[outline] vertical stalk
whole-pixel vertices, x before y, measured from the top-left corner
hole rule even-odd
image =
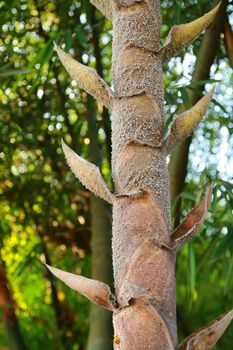
[[[66,333],[66,327],[64,317],[64,311],[62,307],[58,298],[58,292],[53,275],[47,271],[46,275],[46,279],[49,281],[51,290],[51,302],[55,317],[58,331],[60,335],[60,340],[61,344],[64,348],[64,349],[68,350],[70,349],[69,338],[67,338]],[[37,223],[36,224],[36,228],[39,239],[42,245],[42,251],[44,255],[45,261],[46,264],[51,265],[51,261],[46,244],[43,237],[43,231],[42,226]]]
[[[91,234],[92,270],[92,278],[96,279],[112,285],[112,271],[111,267],[112,263],[110,246],[111,240],[111,234],[110,211],[108,207],[104,201],[91,193],[90,201],[91,217]],[[94,304],[91,304],[90,311],[90,326],[87,345],[87,350],[109,350],[112,344],[113,330],[112,326],[111,313]],[[101,167],[102,158],[99,140],[96,113],[97,108],[93,98],[88,96],[87,106],[88,112],[88,132],[90,140],[89,151],[89,160]],[[103,76],[103,71],[101,61],[101,54],[99,46],[99,35],[98,22],[96,18],[95,10],[91,6],[90,13],[90,22],[92,30],[93,48],[96,61],[96,69],[100,76]],[[111,144],[109,140],[110,136],[107,126],[107,120],[105,120],[105,129],[108,160],[111,153]],[[103,117],[109,118],[108,111],[104,108]]]
[[[13,300],[6,274],[4,263],[2,261],[2,265],[0,267],[0,306],[3,322],[5,326],[8,341],[9,349],[12,350],[26,350],[27,348],[25,343],[21,332],[16,314]]]
[[[175,252],[163,249],[157,242],[161,242],[166,245],[170,243],[170,216],[168,182],[168,175],[166,165],[166,152],[158,146],[161,142],[164,123],[162,75],[162,58],[160,53],[160,29],[161,25],[160,8],[160,0],[136,3],[128,7],[119,4],[113,19],[113,63],[112,68],[114,89],[116,96],[113,103],[112,118],[112,170],[115,189],[118,199],[113,205],[113,261],[116,295],[121,308],[113,317],[115,336],[120,338],[119,349],[171,349],[177,345],[176,327],[175,282]]]
[[[105,202],[101,199],[91,194],[90,200],[91,214],[91,241],[92,263],[92,278],[111,284],[112,284],[111,253],[110,244],[111,246],[111,234],[110,213]],[[87,350],[108,350],[111,348],[113,333],[111,317],[111,313],[97,305],[91,303],[90,314],[90,328],[88,337]],[[98,131],[96,115],[95,102],[89,95],[88,97],[88,133],[90,138],[89,153],[89,158],[92,162],[101,166],[101,158],[100,147],[98,139]]]

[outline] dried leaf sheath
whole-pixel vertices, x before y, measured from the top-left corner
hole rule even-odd
[[[201,17],[189,23],[185,24],[177,25],[172,28],[169,33],[166,41],[162,49],[163,62],[166,63],[181,50],[186,46],[192,43],[206,28],[212,21],[217,12],[219,8],[221,3],[219,3],[216,7]]]
[[[62,139],[62,147],[69,166],[75,175],[83,184],[87,188],[98,196],[104,199],[111,204],[112,204],[114,200],[114,196],[109,190],[106,185],[98,167],[79,156],[70,148],[65,144]]]
[[[232,310],[219,317],[215,320],[211,322],[190,336],[185,339],[179,346],[179,350],[207,350],[212,349],[212,348],[217,342],[226,329],[229,325],[233,318],[233,310]]]
[[[96,72],[95,70],[76,61],[70,55],[66,53],[55,44],[55,49],[57,52],[62,63],[71,77],[73,79],[88,93],[92,95],[101,103],[108,108],[111,109],[112,103],[112,92],[110,88],[104,81]]]
[[[63,281],[66,285],[83,295],[93,302],[111,311],[112,311],[117,307],[116,301],[114,296],[111,292],[109,287],[104,283],[94,280],[78,275],[72,274],[50,266],[46,265],[49,270],[58,278]]]
[[[177,116],[172,124],[168,135],[165,141],[165,148],[168,153],[178,144],[184,141],[195,129],[201,120],[205,113],[212,98],[214,91],[214,87],[203,97],[189,110],[184,112]]]
[[[172,244],[177,251],[180,247],[191,239],[192,239],[203,223],[207,214],[209,204],[210,204],[212,193],[212,189],[210,188],[207,192],[207,193],[203,201],[198,205],[192,209],[190,213],[189,213],[181,224],[176,228],[171,237],[172,243]]]

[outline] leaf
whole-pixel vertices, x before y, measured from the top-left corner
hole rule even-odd
[[[193,208],[183,221],[174,231],[171,237],[172,242],[177,251],[183,244],[184,244],[188,241],[193,238],[193,237],[199,229],[204,221],[207,214],[209,204],[210,204],[212,194],[212,190],[213,189],[209,188],[206,195],[204,199],[200,204]]]
[[[189,288],[190,296],[192,299],[192,296],[195,290],[196,276],[196,264],[195,251],[192,242],[189,242],[188,248],[188,268],[189,276],[188,274]]]
[[[66,52],[68,53],[71,48],[73,40],[72,33],[70,29],[68,30],[66,30],[64,35],[65,51]]]
[[[213,20],[218,10],[221,3],[220,3],[210,11],[201,17],[191,22],[186,24],[176,25],[172,27],[169,33],[165,43],[161,50],[162,50],[162,58],[164,63],[168,62],[168,61],[186,46],[192,43],[207,27]]]
[[[228,229],[228,233],[221,238],[219,242],[219,244],[213,256],[213,262],[217,260],[223,256],[229,250],[233,250],[233,229],[232,225],[229,225]]]
[[[179,345],[179,350],[205,350],[212,349],[212,348],[217,342],[226,329],[229,325],[233,318],[233,310],[231,310],[205,326],[188,337]]]
[[[113,194],[109,190],[106,185],[98,167],[84,159],[78,155],[70,148],[65,144],[62,139],[62,148],[69,166],[71,170],[77,178],[81,181],[84,186],[98,196],[104,199],[111,204],[112,204],[115,198]]]
[[[116,301],[115,297],[111,292],[109,286],[102,282],[87,278],[83,276],[72,274],[50,266],[46,264],[47,268],[51,271],[51,273],[62,281],[68,286],[86,297],[92,302],[101,306],[111,311],[113,311],[116,307]]]
[[[112,0],[90,0],[91,3],[101,12],[105,15],[105,17],[111,20],[112,18]]]
[[[85,49],[89,48],[88,47],[88,43],[87,38],[85,34],[86,34],[83,27],[79,26],[77,26],[74,31],[76,32],[74,33],[76,33],[79,45],[80,45]]]
[[[13,76],[25,74],[29,73],[33,70],[31,69],[11,69],[9,70],[4,70],[6,71],[2,70],[0,73],[0,76]]]
[[[198,262],[196,270],[197,270],[197,276],[202,270],[203,266],[204,266],[209,263],[210,263],[211,257],[212,256],[217,244],[219,240],[219,232],[216,232],[218,233],[214,235],[210,238],[212,238],[211,242],[206,250],[202,253],[202,257],[201,258]]]
[[[199,123],[204,115],[212,98],[214,91],[214,87],[203,97],[190,109],[184,112],[177,116],[171,126],[170,131],[167,136],[164,142],[166,151],[169,153],[176,145],[182,142],[192,133]]]
[[[111,109],[112,104],[112,100],[113,94],[110,88],[98,74],[97,74],[95,70],[89,67],[84,65],[73,59],[70,55],[66,53],[55,44],[55,51],[57,52],[60,59],[65,68],[71,77],[73,79],[88,93],[90,94],[106,107]]]

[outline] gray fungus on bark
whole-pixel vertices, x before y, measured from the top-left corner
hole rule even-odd
[[[112,245],[115,294],[106,284],[49,267],[50,271],[73,289],[83,294],[93,302],[113,312],[114,337],[113,342],[114,349],[125,350],[170,350],[174,349],[187,350],[203,350],[212,348],[233,318],[233,311],[228,312],[189,337],[178,346],[176,314],[176,286],[175,271],[176,255],[180,247],[194,236],[204,221],[211,198],[211,189],[209,189],[203,201],[193,209],[175,231],[171,233],[170,222],[170,206],[168,172],[166,162],[166,155],[178,144],[191,134],[202,118],[213,95],[213,89],[188,111],[184,112],[176,117],[167,134],[163,135],[165,121],[164,104],[164,93],[162,81],[162,66],[187,45],[194,41],[212,21],[218,10],[219,5],[200,18],[190,23],[175,26],[171,29],[164,45],[160,45],[160,31],[161,25],[160,0],[91,0],[92,4],[104,14],[113,24],[113,47],[112,64],[113,88],[111,89],[94,70],[77,62],[57,46],[55,48],[64,66],[72,78],[78,82],[79,86],[95,97],[101,103],[112,111],[112,174],[115,189],[113,193],[108,189],[98,167],[81,158],[63,142],[62,146],[68,163],[75,176],[90,190],[113,205],[113,234]]]

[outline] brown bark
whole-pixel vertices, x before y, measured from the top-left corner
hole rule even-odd
[[[213,63],[219,48],[220,36],[223,30],[223,25],[226,12],[227,1],[222,1],[221,6],[211,25],[207,29],[203,37],[200,48],[198,52],[197,58],[191,82],[192,83],[209,79],[210,69]],[[184,188],[187,171],[189,152],[189,148],[192,140],[192,136],[190,136],[182,143],[175,148],[171,154],[169,166],[170,187],[171,201],[175,205],[174,212],[174,226],[177,226],[179,222],[180,208],[181,201],[179,200],[175,203],[174,202],[176,198],[180,195]],[[205,84],[201,84],[196,86],[195,90],[188,90],[189,102],[192,107],[201,97]],[[179,108],[183,111],[184,106]]]
[[[14,303],[9,285],[6,274],[4,265],[2,264],[0,267],[0,307],[1,317],[5,326],[8,342],[9,348],[12,350],[26,350],[27,347],[22,336],[17,317],[15,312],[15,308]]]
[[[154,242],[159,241],[169,245],[170,237],[169,227],[170,217],[168,183],[168,175],[166,165],[166,155],[164,151],[157,147],[161,141],[164,122],[161,54],[156,54],[160,49],[160,32],[161,22],[159,1],[144,2],[127,7],[119,2],[113,17],[113,64],[112,69],[114,89],[116,97],[113,104],[112,117],[112,169],[115,188],[118,199],[113,206],[113,261],[116,296],[120,306],[113,316],[115,337],[119,337],[119,344],[115,344],[115,348],[120,350],[133,349],[171,349],[177,345],[175,290],[175,253],[157,246]],[[131,193],[143,193],[135,198]]]

